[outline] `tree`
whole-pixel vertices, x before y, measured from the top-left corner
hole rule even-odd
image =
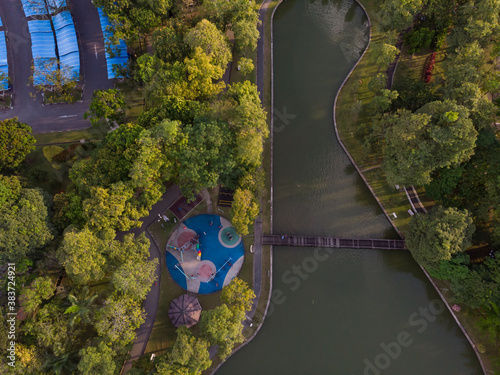
[[[221,295],[221,301],[229,307],[233,311],[240,311],[247,312],[252,309],[253,302],[256,296],[253,290],[249,288],[248,284],[244,281],[236,277],[232,279],[229,285],[223,287]]]
[[[202,189],[216,186],[222,175],[232,173],[235,164],[232,153],[228,131],[226,123],[222,122],[213,121],[206,119],[199,119],[192,125],[185,125],[185,139],[178,142],[180,147],[176,147],[174,158],[176,161],[176,180],[185,196],[190,197]]]
[[[390,185],[398,184],[405,185],[421,185],[429,182],[432,169],[428,162],[433,157],[431,144],[424,139],[425,129],[429,127],[430,117],[425,114],[415,114],[405,110],[400,110],[389,116],[385,116],[382,121],[386,129],[385,134],[386,144],[384,148],[384,157],[382,167]]]
[[[89,227],[97,231],[107,228],[122,230],[128,230],[133,227],[139,227],[143,223],[138,220],[143,216],[146,216],[147,211],[143,210],[139,210],[130,203],[134,196],[134,190],[122,182],[117,182],[108,189],[97,187],[92,187],[90,191],[90,198],[83,202],[83,216],[86,220]]]
[[[68,102],[74,102],[74,90],[76,89],[79,78],[78,74],[69,66],[62,63],[55,58],[35,58],[34,74],[33,78],[35,88],[41,92],[47,92],[47,86],[50,86],[50,91],[53,95],[45,95],[44,100],[49,103]]]
[[[135,339],[135,331],[144,321],[145,314],[138,301],[128,297],[123,296],[113,295],[105,301],[104,306],[97,312],[95,326],[98,334],[104,338],[107,342],[122,346],[129,344]]]
[[[373,108],[375,112],[382,113],[386,112],[390,108],[393,101],[398,98],[399,94],[396,90],[381,89],[379,95],[374,96],[370,104],[372,108]]]
[[[424,48],[428,48],[430,47],[434,37],[435,31],[431,30],[427,27],[419,27],[421,28],[414,29],[405,35],[405,41],[410,47],[407,53],[412,54],[419,53]]]
[[[44,246],[53,239],[52,227],[49,221],[48,208],[50,205],[50,198],[40,189],[19,189],[18,182],[14,182],[17,178],[6,178],[0,175],[0,204],[3,196],[4,202],[0,207],[0,257],[11,262],[21,259],[27,255],[33,253],[35,249],[40,248]]]
[[[385,29],[402,30],[411,25],[414,17],[422,8],[424,4],[424,0],[384,0],[380,6],[380,11],[377,15],[381,24]]]
[[[248,235],[248,226],[252,224],[253,220],[256,218],[259,213],[259,206],[256,201],[254,194],[248,190],[237,189],[233,197],[232,212],[232,217],[231,221],[235,228],[237,232],[243,235]]]
[[[184,36],[186,27],[185,24],[179,21],[175,18],[171,18],[166,22],[165,26],[157,28],[153,31],[152,38],[153,49],[154,53],[158,58],[167,63],[173,63],[176,61],[183,61],[188,56],[190,49],[184,40]]]
[[[49,303],[41,308],[33,319],[27,320],[26,325],[27,332],[35,336],[39,346],[43,348],[52,350],[56,356],[60,356],[64,354],[72,343],[72,339],[70,338],[76,335],[70,335],[68,328],[68,319],[64,315],[62,310],[54,303]]]
[[[249,50],[253,51],[256,49],[258,40],[260,36],[257,26],[258,26],[259,22],[255,22],[255,19],[241,19],[235,23],[232,27],[235,37],[235,46],[237,50],[241,52],[248,48]]]
[[[115,267],[117,267],[129,261],[132,262],[138,262],[146,260],[149,256],[150,241],[146,237],[144,233],[142,233],[136,237],[131,233],[124,236],[122,241],[114,241],[107,247],[106,254],[109,260],[109,264]],[[109,238],[114,238],[114,233],[112,233]]]
[[[81,285],[100,280],[104,275],[106,260],[102,253],[106,248],[106,243],[98,237],[87,228],[80,231],[73,229],[67,231],[57,253],[58,259],[65,268],[68,275],[75,283]]]
[[[258,18],[258,14],[256,5],[254,0],[234,0],[230,1],[222,0],[215,0],[211,1],[204,1],[203,4],[202,11],[207,19],[211,20],[213,22],[224,32],[228,30],[230,26],[234,27],[239,22],[243,20],[252,22],[257,28]]]
[[[72,326],[81,322],[87,324],[91,324],[91,316],[93,315],[94,309],[93,308],[94,302],[98,296],[97,294],[89,294],[89,288],[85,285],[81,293],[78,297],[73,294],[68,294],[68,301],[72,304],[64,312],[64,314],[69,314],[70,318],[69,321],[69,325]]]
[[[243,326],[241,322],[244,318],[244,312],[233,312],[224,304],[211,310],[202,312],[201,321],[201,326],[202,336],[207,339],[210,343],[219,345],[219,355],[221,359],[225,359],[231,352],[234,345],[241,343],[244,339],[242,333]]]
[[[97,90],[93,92],[92,98],[89,107],[89,111],[84,114],[84,119],[89,118],[92,125],[96,126],[104,122],[111,126],[115,123],[123,124],[125,117],[125,103],[123,94],[116,89],[109,89],[107,90]]]
[[[373,43],[371,57],[375,63],[378,68],[378,70],[383,69],[383,70],[387,69],[389,65],[393,62],[399,52],[399,50],[393,45],[380,42],[376,42],[378,43]]]
[[[150,290],[152,285],[157,279],[155,272],[158,265],[158,260],[156,259],[149,261],[143,259],[139,261],[132,259],[122,265],[113,273],[112,280],[113,284],[117,290],[121,291],[125,295],[133,299],[136,299],[141,301],[145,299]]]
[[[54,295],[55,291],[55,286],[53,281],[49,277],[45,276],[46,277],[39,277],[35,279],[29,288],[23,289],[20,298],[22,306],[25,311],[29,313],[34,312],[36,309],[42,302],[44,300],[50,299]]]
[[[115,353],[110,347],[103,342],[102,342],[96,347],[91,346],[80,350],[80,354],[81,358],[78,367],[80,374],[85,375],[92,375],[96,374],[105,375],[114,375],[116,366],[114,360]]]
[[[445,69],[445,85],[444,90],[446,95],[451,96],[452,91],[461,86],[466,82],[475,83],[479,83],[482,75],[481,67],[483,63],[484,50],[480,47],[479,42],[475,41],[459,47],[449,56],[444,65]]]
[[[206,99],[211,98],[220,93],[225,86],[225,82],[221,81],[215,83],[213,82],[219,80],[222,78],[224,71],[219,65],[212,64],[210,56],[205,54],[200,47],[196,47],[192,58],[186,58],[184,62],[187,80],[185,81],[188,86],[178,92],[184,94],[178,96],[183,96],[189,99]],[[183,86],[181,82],[181,87]]]
[[[160,375],[169,375],[180,374],[199,375],[205,370],[209,368],[211,364],[209,349],[209,343],[202,339],[194,337],[186,326],[182,326],[177,329],[177,338],[171,352],[166,359],[159,363],[156,367],[157,373]]]
[[[209,21],[205,19],[203,19],[193,28],[186,33],[185,38],[186,43],[190,46],[193,51],[199,47],[211,59],[211,63],[220,67],[225,70],[231,58],[231,51],[229,47],[229,42],[227,36],[217,29],[217,27]]]
[[[449,100],[442,101],[437,101],[429,103],[414,113],[404,110],[400,110],[389,116],[384,116],[386,144],[384,150],[383,168],[390,184],[409,185],[421,185],[430,183],[432,170],[457,165],[470,159],[473,154],[477,135],[467,109]]]
[[[406,239],[406,243],[408,248],[417,262],[425,267],[436,265],[442,260],[450,260],[453,255],[462,252],[471,245],[471,238],[475,228],[472,222],[472,218],[467,210],[458,210],[454,208],[444,208],[438,205],[425,215],[417,215],[412,218]]]
[[[254,69],[254,65],[252,60],[244,57],[241,57],[238,62],[238,70],[240,70],[243,75],[246,76],[250,74]]]
[[[0,121],[0,170],[7,168],[16,168],[35,147],[36,140],[32,135],[32,129],[27,125],[18,121],[17,117],[10,119]]]

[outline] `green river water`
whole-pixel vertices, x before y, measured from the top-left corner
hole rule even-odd
[[[411,375],[475,375],[483,374],[475,353],[432,287],[409,253],[395,251],[295,248],[275,247],[273,261],[273,297],[269,313],[261,330],[251,343],[239,351],[220,368],[216,375],[248,374]],[[274,107],[274,233],[383,238],[397,238],[394,231],[336,140],[332,120],[332,109],[334,97],[344,78],[359,57],[368,40],[368,22],[361,8],[351,0],[286,0],[277,9],[274,19]]]

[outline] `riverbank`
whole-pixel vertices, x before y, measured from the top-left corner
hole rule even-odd
[[[378,71],[370,57],[372,51],[369,44],[356,64],[345,79],[336,95],[333,111],[334,126],[339,142],[386,215],[399,234],[403,236],[408,227],[411,216],[408,211],[409,203],[405,196],[404,190],[389,186],[380,167],[381,162],[380,155],[367,155],[355,135],[356,127],[365,122],[370,122],[370,115],[367,104],[371,101],[374,95],[368,89],[368,82]],[[484,335],[479,332],[477,327],[469,323],[465,324],[461,321],[466,316],[457,314],[450,306],[453,297],[450,292],[445,296],[435,281],[422,266],[422,269],[426,276],[447,307],[451,314],[476,353],[484,373],[498,371],[493,364],[496,356],[488,353],[480,353],[478,347],[484,348]],[[370,43],[382,37],[378,25],[376,13],[377,3],[372,0],[356,0],[366,13],[370,24]]]

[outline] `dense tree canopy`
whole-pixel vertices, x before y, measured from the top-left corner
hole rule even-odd
[[[89,107],[89,111],[84,114],[85,119],[89,118],[93,126],[95,126],[105,122],[111,126],[116,122],[118,124],[122,124],[124,120],[125,103],[123,94],[118,89],[110,89],[106,90],[97,90],[93,92],[91,101]]]
[[[186,33],[185,38],[186,43],[194,50],[199,46],[205,54],[210,57],[212,64],[219,66],[224,70],[231,59],[231,51],[229,47],[229,42],[227,36],[217,29],[217,27],[208,20],[204,19]]]
[[[32,253],[35,249],[40,248],[47,244],[53,237],[53,231],[52,226],[49,220],[48,209],[50,205],[50,198],[40,189],[29,189],[21,188],[19,181],[17,177],[6,177],[0,175],[0,256],[5,260],[14,261],[19,260]]]
[[[194,337],[190,331],[184,326],[182,326],[177,329],[177,338],[171,352],[166,359],[162,361],[156,366],[157,374],[162,375],[179,375],[184,374],[195,375],[199,375],[211,365],[210,355],[208,350],[209,346],[208,342],[202,339]]]
[[[102,342],[96,347],[90,346],[81,350],[80,353],[81,358],[78,367],[80,374],[85,375],[93,375],[97,374],[104,375],[114,375],[116,366],[114,360],[114,353],[112,349],[103,342]]]
[[[19,122],[17,118],[0,121],[0,170],[7,168],[17,167],[24,159],[26,155],[32,151],[36,142],[35,138],[32,135],[31,127],[23,123]]]
[[[462,211],[452,208],[444,208],[438,205],[425,215],[417,215],[412,218],[409,231],[406,240],[408,248],[417,262],[425,266],[430,266],[435,265],[442,260],[450,260],[453,255],[463,251],[471,245],[471,238],[475,228],[470,215],[467,210]]]
[[[219,345],[219,355],[223,360],[230,354],[234,345],[242,342],[243,340],[242,330],[243,326],[241,323],[245,315],[244,311],[232,311],[224,304],[211,310],[202,312],[201,321],[201,326],[202,334],[210,343]]]
[[[390,184],[411,185],[419,185],[428,183],[431,179],[431,172],[436,169],[460,164],[470,159],[474,151],[477,133],[470,119],[468,110],[452,101],[446,100],[442,102],[436,101],[427,104],[415,113],[405,110],[399,110],[395,113],[387,116],[382,120],[387,128],[385,134],[386,142],[383,166]]]

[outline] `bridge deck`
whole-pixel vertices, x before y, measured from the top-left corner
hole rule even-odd
[[[263,235],[263,245],[290,246],[310,247],[347,248],[385,249],[400,250],[406,250],[405,240],[377,239],[365,239],[343,238],[333,237],[311,236],[303,236],[271,235]]]

